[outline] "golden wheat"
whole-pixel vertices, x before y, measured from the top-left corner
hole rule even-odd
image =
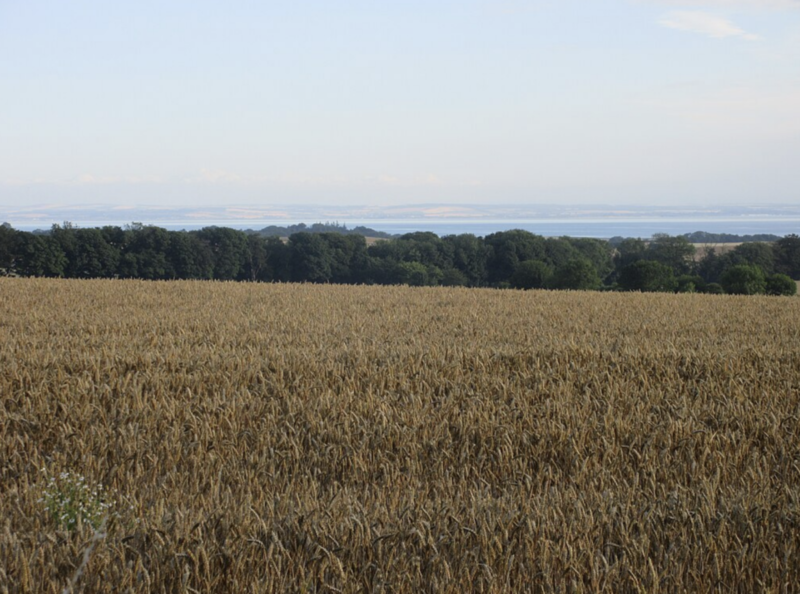
[[[73,589],[88,592],[776,592],[795,591],[800,570],[800,300],[779,298],[205,283],[0,279],[0,592],[60,592],[72,582],[89,546],[95,546]],[[101,543],[88,523],[67,531],[42,506],[48,478],[64,472],[102,486],[112,507]]]

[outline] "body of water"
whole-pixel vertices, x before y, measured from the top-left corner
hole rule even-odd
[[[675,218],[648,218],[550,219],[531,220],[421,219],[398,220],[394,219],[344,220],[338,222],[350,228],[362,226],[392,234],[401,234],[419,231],[430,231],[440,236],[467,233],[482,237],[495,232],[515,229],[522,229],[543,236],[558,236],[608,238],[615,236],[649,238],[658,233],[678,235],[700,231],[741,235],[770,234],[781,236],[800,232],[800,217],[777,217]],[[301,222],[281,220],[217,220],[184,222],[171,220],[144,222],[171,230],[194,230],[213,225],[242,229],[261,229],[270,225],[287,226]],[[106,225],[124,226],[127,222],[73,221],[80,227],[100,227]],[[50,227],[42,224],[37,226],[23,225],[14,228],[29,231]],[[303,221],[310,225],[316,221],[309,221]]]
[[[739,219],[694,219],[680,220],[659,218],[661,219],[576,219],[554,220],[508,220],[486,221],[467,220],[451,221],[365,221],[354,224],[347,223],[349,228],[357,224],[394,234],[399,234],[417,231],[431,231],[440,236],[452,234],[470,233],[479,236],[485,236],[495,232],[516,229],[522,229],[539,235],[554,237],[563,236],[578,237],[609,238],[617,236],[649,238],[658,233],[677,235],[699,231],[714,233],[727,233],[740,235],[771,234],[782,236],[792,233],[800,233],[800,219],[743,220]]]

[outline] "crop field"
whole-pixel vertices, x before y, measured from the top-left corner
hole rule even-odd
[[[693,258],[694,262],[699,262],[712,250],[718,255],[723,255],[729,253],[742,244],[740,243],[694,243],[695,251]]]
[[[2,278],[0,293],[0,592],[384,592],[793,592],[800,583],[800,300],[787,298],[377,287],[189,282],[77,281]]]

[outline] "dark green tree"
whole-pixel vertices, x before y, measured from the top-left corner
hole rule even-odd
[[[553,268],[544,262],[536,260],[528,260],[521,263],[510,279],[510,283],[512,287],[520,289],[540,289],[548,287],[553,276]],[[565,262],[564,266],[568,265]]]
[[[646,260],[639,260],[623,268],[620,273],[618,283],[621,290],[628,291],[655,292],[672,292],[678,287],[671,267],[656,261]]]
[[[401,284],[416,286],[427,286],[433,284],[429,274],[429,268],[420,262],[401,262],[397,264],[397,278]]]
[[[40,235],[29,233],[19,233],[16,251],[15,272],[22,276],[49,277],[63,277],[68,263],[67,258],[62,249],[59,242],[51,235]]]
[[[427,266],[435,266],[439,268],[448,268],[453,266],[453,256],[451,244],[445,242],[434,233],[430,232],[416,232],[403,235],[396,242],[403,246],[404,254],[403,260],[409,262],[419,262]]]
[[[638,261],[646,258],[647,245],[644,240],[637,238],[627,238],[617,243],[614,259],[617,269],[620,270],[625,267]]]
[[[77,252],[78,248],[78,244],[76,235],[77,227],[67,220],[62,225],[56,224],[52,225],[49,235],[56,243],[67,260],[63,267],[63,276],[70,278],[74,278],[78,276],[77,266],[78,262]]]
[[[757,266],[743,264],[730,267],[722,274],[721,283],[726,293],[731,294],[748,295],[763,294],[766,290],[766,280],[763,271]]]
[[[17,241],[17,232],[13,229],[11,225],[7,223],[3,223],[0,227],[0,276],[10,274],[13,270]]]
[[[133,223],[126,228],[126,244],[119,263],[119,275],[124,278],[135,278],[151,280],[158,280],[175,278],[175,273],[167,256],[170,250],[170,233],[163,228],[152,226],[145,226],[138,223]]]
[[[291,254],[291,266],[293,280],[298,282],[329,283],[332,276],[332,254],[327,242],[320,235],[306,232],[294,233],[289,239],[289,246]]]
[[[168,233],[168,245],[166,249],[166,257],[169,269],[173,273],[173,278],[182,279],[212,279],[214,263],[213,255],[209,246],[201,240],[196,232],[177,231]]]
[[[460,270],[455,268],[450,268],[442,271],[441,285],[453,287],[460,286],[466,286],[470,285],[468,277]]]
[[[444,244],[449,244],[452,255],[452,266],[463,274],[467,280],[466,285],[475,287],[485,285],[487,277],[487,260],[489,250],[482,239],[470,234],[449,235],[443,238]]]
[[[208,246],[213,258],[213,274],[215,280],[244,280],[248,248],[247,236],[244,232],[228,228],[211,226],[204,228],[197,232],[199,239]]]
[[[592,238],[570,238],[569,242],[579,253],[582,256],[593,264],[598,275],[601,279],[605,279],[614,269],[613,255],[614,251],[610,244],[606,241]]]
[[[485,237],[484,242],[490,250],[487,262],[488,274],[488,282],[496,285],[502,282],[508,282],[521,262],[528,260],[545,260],[545,238],[523,230],[511,230],[491,234]]]
[[[693,263],[692,259],[696,251],[694,245],[689,242],[685,237],[673,237],[666,234],[655,234],[650,241],[647,252],[647,258],[668,266],[672,269],[675,274],[684,274],[689,272]]]
[[[772,244],[763,242],[750,242],[743,243],[734,248],[728,255],[728,259],[729,265],[748,264],[757,266],[763,270],[766,274],[772,274],[775,269],[775,252]]]
[[[379,255],[372,255],[374,246],[370,246],[364,276],[364,282],[368,284],[389,285],[398,284],[402,284],[397,268],[399,263],[395,259],[391,259],[387,257],[380,257],[386,253],[381,250]],[[384,244],[390,242],[380,242]]]
[[[105,226],[99,229],[104,240],[107,244],[119,253],[123,252],[126,246],[127,240],[126,232],[120,226]]]
[[[774,249],[776,256],[775,271],[784,274],[794,279],[800,279],[800,236],[794,234],[790,234],[776,241],[774,245]]]
[[[710,248],[706,252],[702,259],[697,263],[696,272],[708,283],[717,283],[725,269],[731,265],[726,256],[719,255],[714,248]]]
[[[552,269],[562,266],[571,260],[580,258],[581,254],[568,239],[562,238],[549,237],[544,240],[544,256],[542,261],[549,265]]]
[[[291,250],[288,244],[278,237],[268,237],[266,247],[268,254],[268,264],[272,274],[272,280],[278,282],[288,282],[292,279],[291,268]]]
[[[552,287],[556,289],[579,290],[595,290],[600,287],[601,281],[593,264],[588,259],[576,259],[568,262],[555,270],[552,281]]]
[[[319,233],[320,237],[326,242],[330,256],[331,282],[346,284],[363,282],[367,256],[367,250],[366,239],[360,235],[345,235],[338,233]]]
[[[787,275],[777,273],[766,277],[766,292],[768,295],[781,296],[793,296],[797,294],[797,283]]]
[[[676,279],[677,283],[676,293],[684,293],[705,292],[706,284],[702,277],[698,275],[682,275]]]
[[[104,234],[100,229],[91,228],[69,230],[73,237],[73,250],[71,255],[72,259],[69,263],[70,276],[78,278],[112,278],[116,276],[120,257],[120,250],[111,245],[109,245]]]

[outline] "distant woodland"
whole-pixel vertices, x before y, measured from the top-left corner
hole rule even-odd
[[[125,227],[79,228],[65,222],[45,232],[22,232],[6,224],[0,226],[0,271],[1,275],[76,278],[200,279],[236,281],[488,287],[530,289],[603,290],[796,295],[796,279],[800,279],[800,237],[791,234],[773,241],[749,241],[723,253],[709,248],[697,259],[692,241],[717,242],[727,236],[706,234],[686,236],[654,235],[650,240],[617,238],[610,240],[565,237],[547,238],[522,230],[497,232],[482,238],[468,234],[440,236],[429,232],[417,232],[368,243],[363,233],[371,230],[297,226],[249,232],[214,226],[195,231],[174,231],[134,223]]]

